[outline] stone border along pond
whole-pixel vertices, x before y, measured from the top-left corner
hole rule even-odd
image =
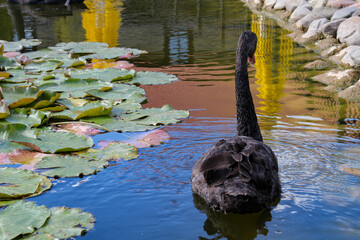
[[[130,68],[134,65],[122,59],[136,57],[147,52],[138,49],[109,47],[106,43],[82,42],[59,43],[55,46],[37,51],[23,53],[19,52],[25,47],[29,48],[42,43],[36,39],[23,39],[17,42],[8,42],[0,40],[0,240],[23,239],[66,239],[81,235],[94,227],[95,219],[92,214],[77,208],[55,207],[49,209],[23,199],[40,195],[51,188],[53,179],[67,177],[79,177],[98,173],[109,165],[109,161],[132,160],[138,157],[137,148],[143,148],[161,144],[170,138],[166,132],[158,128],[165,125],[177,123],[189,116],[189,111],[177,110],[168,105],[158,108],[143,108],[142,104],[147,102],[144,89],[140,85],[156,85],[170,83],[179,80],[175,75],[159,72],[137,72]],[[103,142],[96,149],[91,136],[109,131],[114,132],[140,132],[133,134],[123,141]]]
[[[282,27],[293,32],[289,35],[297,42],[317,52],[322,56],[324,60],[316,60],[305,65],[303,69],[314,70],[320,70],[329,68],[331,62],[337,65],[338,67],[319,75],[313,76],[312,79],[327,85],[326,90],[338,93],[338,96],[350,101],[360,102],[360,0],[240,0],[246,3],[254,12],[268,16],[277,20],[278,24]]]

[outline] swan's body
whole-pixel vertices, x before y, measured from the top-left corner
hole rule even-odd
[[[270,147],[263,143],[250,90],[247,69],[247,60],[254,62],[254,55],[256,48],[257,39],[255,34],[250,31],[246,31],[240,36],[236,56],[236,68],[235,79],[237,114],[237,136],[230,138],[220,140],[206,152],[202,156],[193,167],[191,182],[192,182],[192,190],[206,201],[212,208],[226,212],[233,212],[246,213],[259,211],[268,208],[280,197],[281,189],[278,173],[278,166],[277,159]]]

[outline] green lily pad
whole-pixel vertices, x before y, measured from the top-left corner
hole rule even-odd
[[[37,163],[35,167],[38,169],[50,169],[41,173],[41,174],[52,177],[81,177],[86,175],[90,175],[102,170],[108,166],[108,162],[105,160],[100,159],[100,160],[91,159],[78,156],[67,155],[63,156],[59,155],[44,157],[41,161]]]
[[[12,75],[12,77],[5,79],[2,80],[2,82],[11,83],[21,83],[29,81],[31,82],[35,80],[43,78],[41,74],[26,72],[22,69],[20,68],[16,68],[14,69],[10,69],[6,71]]]
[[[64,64],[64,62],[56,60],[46,60],[39,62],[40,63],[34,62],[29,63],[23,68],[27,71],[34,72],[45,72],[52,71],[58,68]]]
[[[51,184],[50,180],[43,176],[41,176],[37,173],[33,173],[32,171],[24,169],[20,169],[10,168],[4,167],[6,168],[0,168],[0,205],[2,205],[1,201],[12,200],[27,197],[33,196],[37,195],[50,188]]]
[[[42,233],[48,234],[58,239],[67,239],[69,238],[83,235],[86,232],[92,229],[94,226],[95,219],[91,213],[85,212],[78,208],[55,207],[50,209],[51,215],[45,226],[41,227],[37,232]]]
[[[81,61],[77,59],[62,59],[63,64],[59,67],[66,68],[77,68],[82,67],[86,65],[86,62],[85,61]]]
[[[132,78],[133,78],[135,74],[134,70],[119,69],[113,68],[107,68],[103,69],[90,69],[74,70],[69,72],[69,74],[72,78],[85,79],[95,79],[102,80],[107,82],[122,81],[127,81]]]
[[[62,99],[60,102],[70,108],[70,110],[66,110],[61,112],[55,113],[53,113],[51,117],[55,119],[77,120],[86,117],[91,117],[107,115],[111,112],[113,106],[111,102],[95,101],[90,102],[82,106],[76,106],[72,105],[70,100],[66,99]]]
[[[85,93],[87,93],[92,96],[94,96],[98,98],[111,100],[115,101],[126,100],[136,103],[141,103],[147,100],[148,99],[144,96],[145,92],[142,88],[133,85],[123,84],[114,84],[113,87],[114,88],[109,91],[105,91],[107,92],[96,90],[90,90]]]
[[[106,48],[110,46],[106,43],[94,42],[69,42],[67,43],[59,43],[54,46],[56,47],[49,47],[49,49],[59,51],[67,51],[71,53],[78,54],[87,54],[96,52],[95,49],[102,48]]]
[[[27,56],[31,59],[51,59],[56,60],[71,59],[71,54],[70,54],[66,52],[57,51],[53,51],[49,49],[42,49],[40,50],[26,53],[26,57]]]
[[[69,92],[72,96],[77,97],[83,97],[87,94],[84,92],[94,89],[105,91],[112,89],[112,84],[93,79],[68,79],[64,81],[59,83],[46,83],[39,86],[39,89],[52,91],[57,92]]]
[[[28,235],[23,237],[21,240],[55,240],[55,238],[49,234],[31,234],[33,235]]]
[[[31,127],[37,127],[41,125],[49,119],[50,112],[39,111],[32,109],[31,108],[28,115],[28,110],[24,108],[16,108],[11,110],[11,116],[10,116],[2,121],[0,121],[0,123],[4,122],[11,123],[19,123],[27,125]]]
[[[166,84],[174,82],[178,80],[178,78],[174,75],[161,72],[155,72],[148,71],[144,72],[137,72],[136,75],[129,83],[137,83],[143,85],[155,85]]]
[[[14,142],[4,141],[0,141],[0,153],[10,153],[17,149],[29,150],[30,148],[27,147],[21,144],[16,143]]]
[[[42,93],[42,91],[36,88],[28,87],[13,87],[11,88],[3,88],[3,92],[5,101],[10,108],[14,108],[24,106],[29,104],[35,101]]]
[[[135,111],[135,112],[128,114],[124,114],[120,116],[123,120],[132,121],[136,120],[137,123],[147,125],[157,125],[162,124],[160,125],[173,124],[179,122],[181,118],[185,118],[189,116],[189,112],[187,111],[181,110],[177,110],[173,109],[170,105],[165,105],[161,108],[156,108],[140,109]]]
[[[4,240],[8,240],[13,239],[23,234],[28,234],[33,232],[37,229],[43,226],[50,215],[49,209],[44,206],[38,206],[32,202],[23,201],[19,201],[7,207],[0,212],[0,239]]]
[[[98,159],[110,161],[111,160],[117,160],[121,159],[128,160],[135,159],[138,157],[138,153],[136,148],[126,143],[120,142],[113,142],[111,143],[110,143],[105,147],[101,149],[95,149],[91,148],[81,153],[79,153],[79,156],[82,156],[88,158]]]
[[[16,43],[20,44],[25,47],[30,47],[37,46],[41,44],[41,41],[37,39],[21,39],[20,41],[16,42]]]
[[[114,47],[110,48],[100,48],[94,49],[95,53],[88,55],[83,56],[82,58],[87,60],[96,59],[112,59],[125,58],[129,58],[134,57],[147,52],[143,50],[134,49],[130,48],[121,48]]]
[[[141,108],[143,106],[139,103],[123,102],[122,102],[113,106],[111,113],[112,113],[112,116],[117,117],[125,113],[135,112],[134,111]]]
[[[140,124],[135,121],[126,121],[116,118],[108,116],[101,116],[99,117],[84,118],[80,121],[90,122],[94,123],[103,127],[111,131],[122,132],[134,132],[151,130],[156,128],[160,126],[152,126]]]
[[[42,109],[46,107],[48,107],[53,104],[56,100],[60,98],[61,94],[56,92],[48,91],[44,90],[41,94],[36,100],[29,105],[28,105],[24,107],[38,109]]]
[[[0,45],[3,44],[4,44],[4,51],[7,52],[12,52],[19,51],[23,49],[23,45],[17,42],[9,42],[2,40],[0,40]]]

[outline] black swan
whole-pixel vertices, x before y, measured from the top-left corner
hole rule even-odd
[[[220,140],[206,152],[202,156],[193,167],[191,180],[193,192],[203,198],[212,209],[228,212],[244,213],[257,212],[271,207],[276,201],[280,199],[281,190],[281,186],[278,174],[278,166],[277,159],[271,148],[262,142],[262,137],[258,123],[250,90],[247,67],[247,61],[253,64],[255,60],[254,54],[256,49],[257,39],[256,34],[250,31],[244,31],[239,38],[236,56],[235,86],[237,113],[237,136]]]

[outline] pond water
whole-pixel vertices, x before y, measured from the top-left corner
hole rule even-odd
[[[325,90],[323,85],[308,79],[317,72],[305,71],[301,68],[305,63],[318,59],[319,55],[298,45],[286,36],[288,32],[280,28],[274,20],[253,13],[238,0],[141,0],[92,0],[67,8],[60,5],[24,6],[6,4],[5,0],[0,0],[0,39],[14,41],[23,38],[40,38],[44,47],[67,41],[97,41],[106,42],[111,46],[124,46],[148,50],[149,54],[133,60],[138,69],[161,71],[176,74],[181,81],[167,85],[144,87],[150,102],[144,107],[158,107],[168,103],[177,109],[189,109],[191,117],[181,123],[161,128],[172,137],[165,144],[139,150],[140,157],[136,160],[117,162],[96,175],[81,178],[73,178],[56,180],[51,190],[40,196],[28,199],[49,207],[56,206],[79,207],[94,214],[96,221],[95,228],[79,239],[291,239],[360,239],[360,176],[349,173],[349,167],[359,168],[360,144],[359,118],[360,108],[358,104],[338,99],[336,95]],[[271,210],[255,214],[240,215],[219,213],[208,209],[202,200],[192,195],[189,179],[192,167],[202,153],[221,138],[233,136],[235,132],[234,60],[237,41],[241,32],[249,28],[259,36],[256,67],[249,69],[251,88],[265,143],[272,147],[278,158],[283,192],[281,202]],[[116,132],[94,136],[94,140],[121,140],[125,136]]]

